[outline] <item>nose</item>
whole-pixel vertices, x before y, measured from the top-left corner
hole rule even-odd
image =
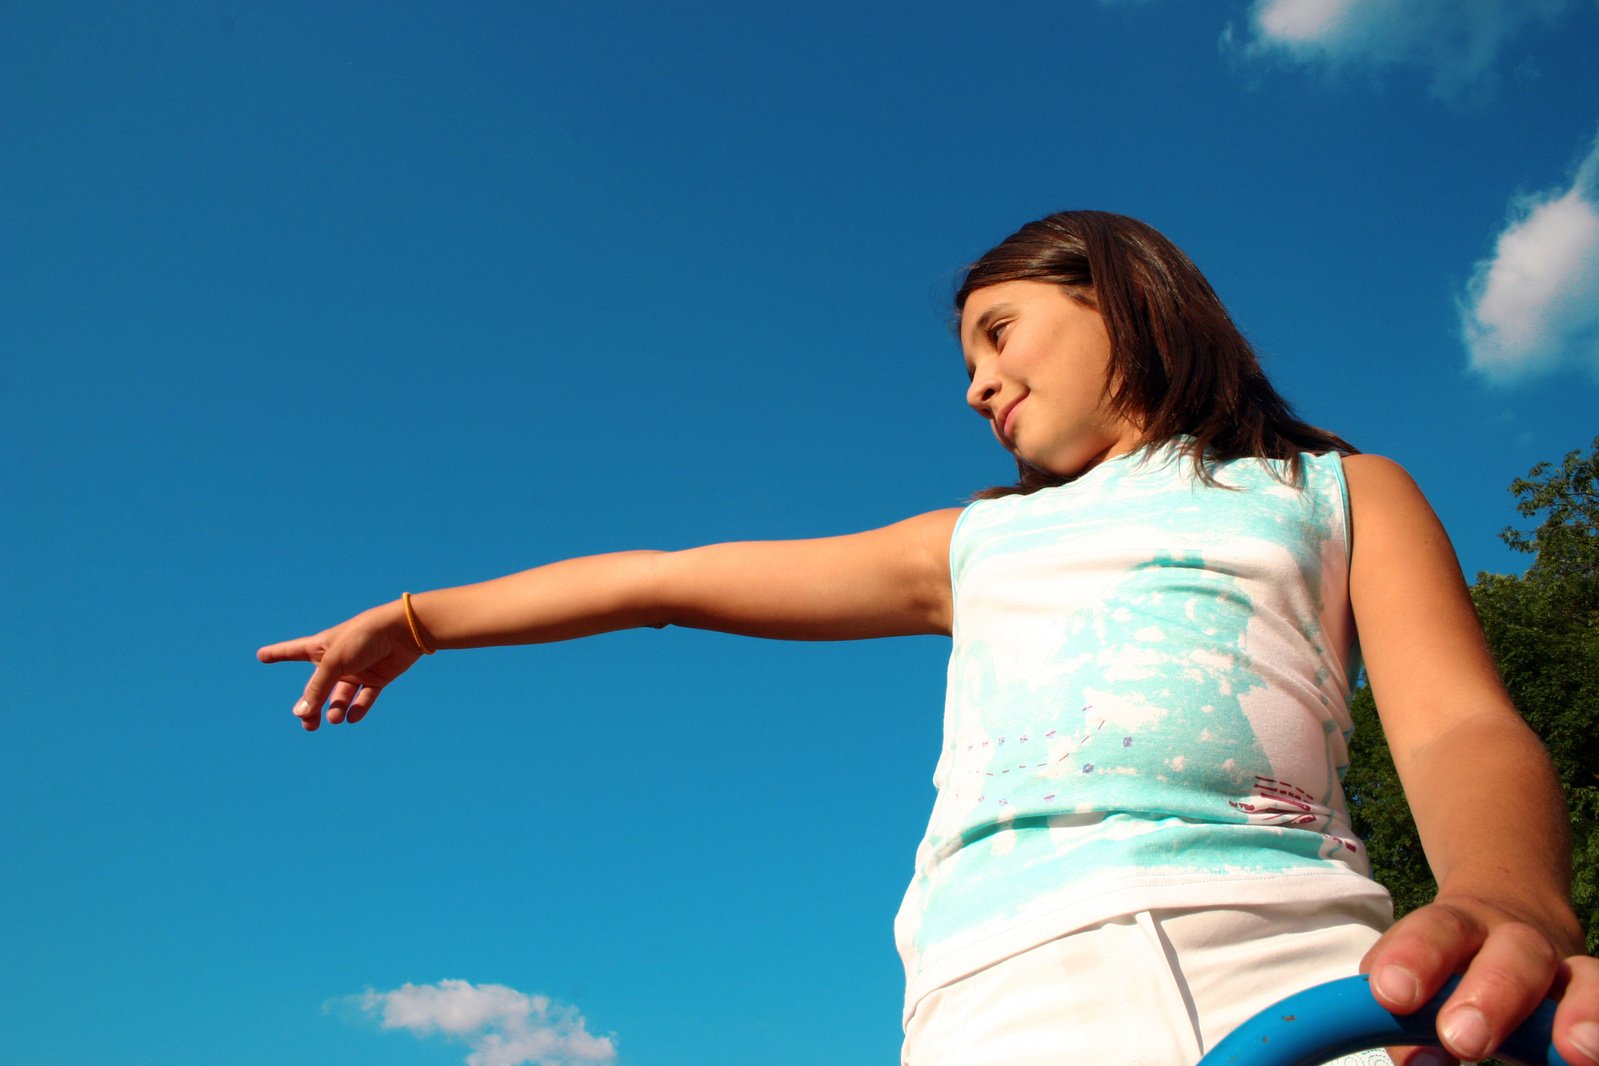
[[[983,418],[993,419],[994,415],[994,402],[1000,391],[1000,383],[994,375],[979,369],[966,393],[966,403]]]

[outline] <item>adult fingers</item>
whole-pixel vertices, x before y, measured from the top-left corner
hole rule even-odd
[[[1576,956],[1565,960],[1559,966],[1554,989],[1560,999],[1555,1018],[1554,1032],[1556,1049],[1574,1066],[1599,1066],[1599,959],[1587,956]]]
[[[374,702],[381,691],[381,686],[365,685],[357,692],[348,709],[346,719],[348,723],[353,724],[361,720],[371,708]]]
[[[1532,926],[1517,922],[1507,922],[1494,927],[1466,969],[1458,988],[1438,1014],[1438,1031],[1447,1050],[1471,1062],[1485,1057],[1509,1035],[1533,1010],[1549,990],[1559,964],[1559,957],[1547,938]]]

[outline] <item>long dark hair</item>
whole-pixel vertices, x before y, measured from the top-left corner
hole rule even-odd
[[[1066,211],[1028,224],[972,263],[953,298],[957,319],[973,291],[1003,282],[1021,280],[1047,281],[1062,286],[1071,297],[1095,308],[1103,318],[1111,342],[1111,371],[1108,396],[1113,411],[1143,426],[1146,443],[1163,442],[1183,434],[1197,473],[1207,484],[1215,484],[1211,466],[1216,461],[1247,457],[1292,460],[1301,452],[1357,451],[1341,437],[1303,422],[1269,382],[1253,350],[1199,269],[1184,253],[1151,226],[1126,216],[1096,211]],[[1024,493],[1073,480],[1034,468],[1018,459],[1018,483],[985,491],[980,498]],[[1297,480],[1298,466],[1293,464],[1288,477]]]

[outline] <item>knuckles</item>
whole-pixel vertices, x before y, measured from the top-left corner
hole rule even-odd
[[[1508,942],[1507,946],[1519,957],[1526,959],[1552,974],[1561,961],[1561,955],[1543,932],[1531,925],[1520,922],[1509,922],[1497,927],[1491,934],[1492,938]]]
[[[1437,926],[1440,933],[1452,940],[1464,942],[1469,941],[1481,942],[1486,936],[1487,931],[1483,922],[1475,913],[1455,903],[1441,901],[1433,905],[1427,915]]]

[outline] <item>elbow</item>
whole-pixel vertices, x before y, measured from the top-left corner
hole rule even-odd
[[[672,578],[680,552],[645,549],[628,553],[635,571],[629,583],[624,609],[632,627],[659,629],[681,624],[681,606],[672,595]]]

